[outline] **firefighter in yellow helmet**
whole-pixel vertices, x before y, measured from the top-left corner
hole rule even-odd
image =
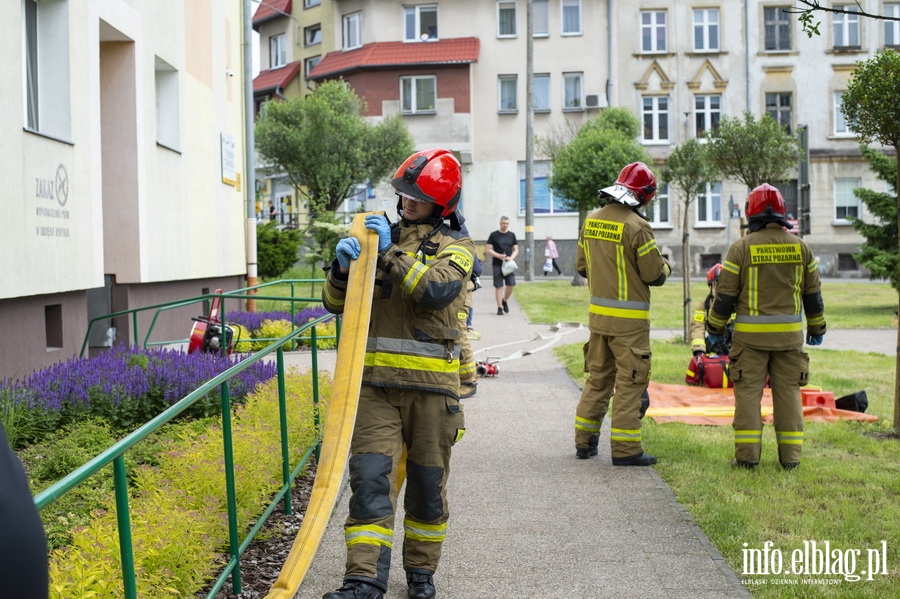
[[[351,443],[349,469],[352,494],[345,529],[347,560],[342,588],[325,594],[323,599],[382,599],[387,589],[396,506],[398,462],[407,451],[403,559],[410,599],[431,599],[435,594],[433,575],[437,568],[448,522],[447,486],[451,448],[465,433],[464,417],[460,400],[460,340],[463,333],[458,316],[463,312],[476,249],[472,240],[461,233],[455,212],[461,192],[461,164],[445,148],[416,152],[399,167],[391,183],[398,195],[399,222],[391,224],[383,215],[366,216],[366,228],[377,233],[379,257],[357,419]],[[340,240],[323,291],[324,305],[333,313],[343,312],[350,263],[359,256],[359,240],[350,237]]]
[[[588,280],[591,298],[589,320],[590,338],[585,347],[585,369],[589,374],[576,410],[575,427],[576,457],[583,459],[597,455],[601,425],[614,392],[610,438],[613,464],[621,466],[647,466],[657,463],[655,457],[643,451],[641,429],[642,399],[648,387],[651,362],[649,331],[650,287],[663,285],[672,270],[659,251],[650,225],[638,209],[647,205],[656,193],[656,182],[653,173],[644,163],[636,162],[623,167],[614,185],[601,190],[601,196],[611,201],[587,216],[580,234],[576,256],[576,270]]]
[[[694,356],[710,353],[727,356],[730,350],[733,327],[733,321],[730,319],[721,342],[714,344],[708,339],[706,331],[706,322],[715,296],[719,277],[723,268],[722,264],[717,263],[708,270],[707,277],[709,292],[707,296],[696,305],[690,328],[692,352]]]
[[[735,410],[733,425],[735,433],[734,466],[752,468],[760,462],[762,433],[761,400],[767,376],[772,390],[774,418],[779,461],[783,468],[790,469],[799,466],[803,440],[803,415],[800,388],[808,382],[809,357],[802,349],[804,340],[803,313],[806,317],[806,342],[810,345],[820,345],[826,328],[817,259],[803,240],[785,230],[790,226],[785,219],[785,204],[780,192],[773,186],[762,184],[750,192],[745,207],[749,233],[731,245],[720,276],[715,300],[707,322],[707,329],[714,343],[722,336],[727,320],[732,313],[736,314],[730,360],[730,376],[734,384]]]

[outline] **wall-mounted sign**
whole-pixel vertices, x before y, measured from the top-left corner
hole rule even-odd
[[[39,220],[35,228],[36,236],[41,237],[60,237],[65,238],[69,237],[70,231],[68,226],[58,226],[69,219],[69,210],[64,208],[68,201],[69,185],[67,170],[63,164],[59,164],[53,176],[35,178],[35,197],[38,201],[35,207],[35,213]]]
[[[221,144],[221,162],[222,182],[229,185],[239,187],[239,178],[236,170],[235,153],[236,144],[233,137],[224,132],[220,134]]]

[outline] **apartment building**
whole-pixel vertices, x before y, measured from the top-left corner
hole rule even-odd
[[[113,312],[240,286],[246,274],[245,203],[240,181],[245,155],[240,3],[208,0],[136,2],[125,0],[14,0],[5,3],[8,28],[2,44],[7,58],[0,67],[5,92],[0,97],[0,125],[5,148],[0,174],[5,184],[0,210],[0,272],[0,327],[8,340],[0,346],[0,377],[16,377],[79,354],[90,319]],[[101,347],[111,343],[136,341],[129,317],[98,323],[89,345]],[[181,309],[158,319],[156,339],[187,339],[195,309]],[[139,333],[147,333],[150,315],[140,318]]]
[[[823,275],[856,277],[867,275],[852,258],[863,240],[846,219],[851,216],[870,217],[852,191],[855,187],[885,188],[858,153],[858,141],[843,121],[839,104],[855,64],[885,47],[899,47],[898,23],[848,15],[819,14],[821,36],[806,36],[789,1],[727,0],[697,4],[673,0],[645,1],[533,0],[534,135],[546,137],[592,118],[607,105],[630,108],[643,124],[641,139],[659,169],[676,146],[715,127],[723,116],[770,115],[794,133],[807,135],[810,161],[794,166],[789,181],[780,184],[793,218],[805,225],[804,237],[820,258]],[[525,237],[526,82],[527,2],[523,0],[464,0],[412,3],[399,0],[324,0],[316,6],[332,16],[321,21],[322,37],[334,45],[322,44],[314,69],[305,71],[306,89],[323,80],[343,78],[366,100],[368,119],[401,113],[419,147],[444,146],[455,152],[464,165],[463,210],[475,240],[485,240],[503,214],[511,217],[511,229]],[[741,183],[726,180],[715,183],[688,208],[692,276],[699,276],[722,258],[737,236],[747,190]],[[577,214],[565,210],[545,182],[552,165],[537,152],[534,156],[534,236],[539,256],[545,235],[553,236],[571,266],[577,234]],[[671,196],[664,186],[648,214],[663,250],[681,275],[683,198]],[[364,206],[394,214],[394,196],[384,182],[368,191]],[[862,7],[870,13],[900,15],[900,3],[863,0]],[[298,31],[310,25],[294,7]]]

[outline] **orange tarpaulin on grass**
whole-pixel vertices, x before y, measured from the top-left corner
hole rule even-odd
[[[646,414],[658,423],[677,422],[700,425],[732,425],[734,413],[734,394],[731,388],[725,389],[657,383],[651,381],[648,388],[651,404]],[[817,406],[803,407],[805,421],[832,422],[839,420],[857,420],[877,422],[878,416],[857,412]],[[765,388],[761,402],[761,409],[764,424],[772,424],[772,402],[771,389]]]

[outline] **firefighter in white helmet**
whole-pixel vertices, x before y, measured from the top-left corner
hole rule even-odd
[[[826,329],[817,259],[803,240],[785,230],[790,226],[785,217],[785,204],[781,193],[771,185],[763,184],[750,191],[745,208],[749,233],[730,246],[720,277],[715,300],[707,321],[707,329],[713,342],[720,340],[730,315],[735,314],[729,373],[734,385],[735,405],[734,421],[735,445],[733,465],[750,469],[760,463],[762,428],[760,404],[767,375],[772,389],[774,418],[779,461],[783,468],[791,469],[799,466],[803,440],[803,415],[800,388],[808,382],[809,358],[803,350],[803,315],[805,311],[808,345],[820,345]]]
[[[646,397],[651,365],[649,333],[650,287],[663,285],[672,270],[659,251],[651,227],[639,209],[647,206],[656,193],[656,180],[651,170],[641,161],[623,167],[614,185],[600,190],[601,198],[607,198],[609,203],[587,216],[580,234],[576,256],[576,270],[588,280],[591,298],[589,320],[590,338],[585,347],[585,369],[589,374],[576,410],[575,427],[576,457],[583,459],[597,455],[601,425],[614,393],[610,439],[613,465],[621,466],[648,466],[657,462],[655,457],[643,451],[641,428],[642,396]]]
[[[357,419],[351,443],[349,466],[352,495],[345,527],[347,558],[342,588],[325,594],[323,599],[381,599],[387,590],[396,503],[398,462],[407,451],[403,559],[410,599],[432,599],[435,595],[433,575],[438,565],[449,516],[446,487],[452,446],[462,437],[465,428],[460,396],[460,340],[464,330],[460,324],[475,256],[474,241],[461,233],[455,212],[461,193],[461,164],[445,148],[416,152],[399,167],[391,183],[398,195],[399,223],[392,224],[382,215],[366,216],[366,228],[377,233],[379,257]],[[360,243],[350,236],[340,241],[323,290],[324,305],[333,313],[343,312],[351,260],[359,257]]]

